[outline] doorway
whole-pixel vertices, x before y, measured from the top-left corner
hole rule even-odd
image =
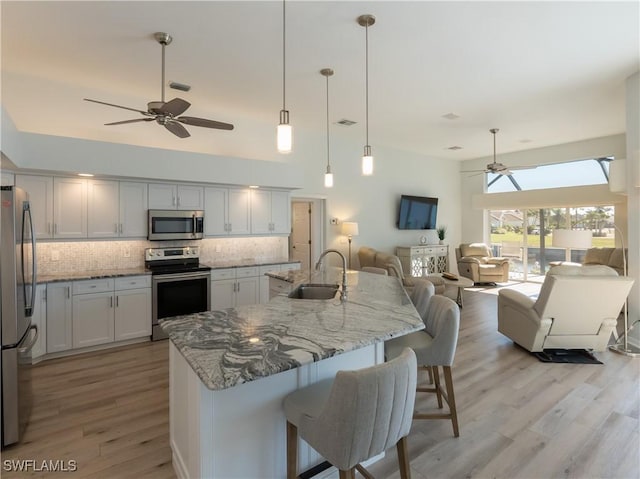
[[[302,269],[312,270],[324,247],[324,230],[323,226],[324,210],[324,199],[306,198],[294,198],[291,203],[292,213],[292,227],[289,245],[289,258],[293,261],[300,261]]]

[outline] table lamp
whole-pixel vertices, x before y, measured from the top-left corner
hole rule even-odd
[[[352,237],[359,235],[358,226],[358,222],[343,222],[341,231],[343,235],[347,235],[348,237],[349,248],[348,257],[348,268],[351,269],[351,249]]]

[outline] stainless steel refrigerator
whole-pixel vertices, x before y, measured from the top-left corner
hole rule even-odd
[[[31,384],[30,380],[31,350],[37,339],[38,333],[37,327],[31,324],[36,288],[36,246],[30,207],[27,192],[13,186],[1,186],[0,191],[0,302],[0,334],[2,343],[1,375],[2,397],[1,405],[2,415],[2,447],[18,442],[27,424],[31,408]]]

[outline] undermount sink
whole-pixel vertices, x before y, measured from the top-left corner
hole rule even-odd
[[[307,284],[301,284],[289,293],[288,297],[295,299],[313,299],[317,300],[330,299],[334,298],[340,286],[336,284],[321,284],[309,283]]]

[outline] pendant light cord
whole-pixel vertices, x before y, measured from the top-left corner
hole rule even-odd
[[[330,152],[329,127],[329,74],[326,77],[326,119],[327,141],[327,173],[329,173],[330,167],[330,155],[329,150]]]
[[[286,68],[286,19],[285,4],[285,0],[283,0],[282,10],[283,26],[283,32],[282,36],[283,42],[282,46],[283,60],[283,70],[282,74],[283,80],[283,106],[282,110],[286,110],[286,104],[285,100],[286,90],[286,78],[285,74]]]
[[[368,74],[369,70],[368,59],[368,30],[369,26],[368,21],[365,27],[365,36],[366,40],[365,51],[365,92],[366,102],[365,100],[366,106],[366,145],[369,146],[369,106],[368,83]]]

